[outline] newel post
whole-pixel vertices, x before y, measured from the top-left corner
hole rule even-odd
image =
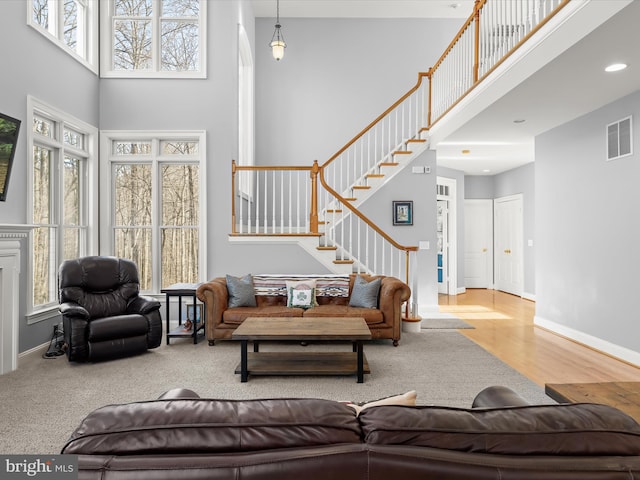
[[[317,180],[319,169],[318,161],[315,159],[312,168],[310,172],[311,184],[311,196],[310,219],[310,233],[318,234],[318,199]]]
[[[236,234],[236,226],[235,203],[235,184],[236,164],[235,160],[232,160],[232,166],[231,171],[232,175],[231,182],[231,195],[232,193],[231,205],[232,213],[231,211],[232,227],[232,234]]]
[[[432,107],[432,85],[433,75],[434,71],[432,66],[428,71],[427,74],[429,80],[428,93],[428,104],[427,123],[427,127],[430,128],[431,127]]]

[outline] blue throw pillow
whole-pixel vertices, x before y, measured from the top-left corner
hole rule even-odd
[[[228,275],[226,275],[226,279],[228,294],[228,308],[241,307],[257,307],[256,302],[252,275],[248,274],[243,277],[239,278]]]
[[[362,276],[357,275],[355,279],[354,284],[349,302],[349,306],[353,307],[368,308],[378,308],[378,297],[381,285],[381,281],[380,277],[368,283]]]

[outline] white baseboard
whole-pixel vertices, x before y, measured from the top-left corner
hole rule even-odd
[[[640,353],[612,343],[585,333],[560,324],[534,315],[534,324],[575,341],[634,365],[640,366]]]
[[[536,301],[535,294],[525,292],[522,294],[522,298],[535,302]]]
[[[47,350],[51,341],[48,341],[44,343],[31,349],[25,351],[18,354],[18,368],[20,365],[20,363],[25,361],[33,356],[37,356],[41,357]]]

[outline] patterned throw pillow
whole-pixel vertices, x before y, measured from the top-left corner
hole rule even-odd
[[[257,307],[253,282],[251,274],[248,274],[243,277],[239,278],[228,275],[226,275],[227,290],[229,295],[228,302],[228,308],[241,307]]]
[[[363,308],[378,308],[378,297],[381,285],[381,281],[380,277],[368,283],[362,276],[357,275],[355,279],[349,303],[349,306]]]
[[[317,306],[316,295],[316,280],[305,280],[296,282],[292,281],[286,281],[287,295],[287,306],[308,309]]]

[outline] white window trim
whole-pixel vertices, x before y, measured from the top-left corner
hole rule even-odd
[[[33,126],[34,112],[46,117],[51,117],[86,135],[86,152],[88,156],[85,172],[85,192],[87,204],[85,208],[87,217],[87,232],[86,255],[98,254],[98,159],[97,154],[98,132],[97,128],[31,96],[27,96],[27,142],[28,148],[26,205],[27,205],[28,224],[33,224],[33,153],[34,139]],[[29,255],[27,259],[27,273],[29,280],[27,284],[27,324],[32,324],[52,318],[59,315],[57,303],[53,302],[36,310],[33,304],[33,287],[35,280],[33,276],[33,256]],[[57,245],[58,261],[62,259],[62,245]],[[33,239],[30,235],[29,242],[29,251],[33,252]],[[52,195],[52,200],[57,205],[58,196]],[[62,143],[59,138],[55,143]],[[73,148],[66,148],[72,153]]]
[[[48,30],[33,21],[32,14],[33,5],[31,0],[25,2],[26,6],[27,24],[60,48],[85,67],[97,75],[99,74],[98,55],[99,48],[98,41],[98,2],[91,0],[86,1],[86,16],[84,24],[84,30],[83,41],[85,44],[85,56],[83,57],[73,50],[59,38]],[[56,25],[60,23],[57,12],[55,18]],[[53,5],[58,1],[49,0]]]
[[[200,281],[206,281],[207,249],[207,232],[206,207],[207,203],[206,172],[206,131],[136,131],[106,130],[100,133],[100,247],[103,254],[114,255],[113,214],[113,207],[112,163],[120,163],[128,159],[137,163],[147,163],[161,162],[180,163],[180,159],[173,156],[157,156],[155,160],[151,155],[122,156],[114,157],[111,152],[111,145],[114,140],[125,140],[130,141],[155,139],[168,140],[183,140],[193,138],[197,138],[199,142],[199,177],[200,181],[199,190],[199,262],[198,266]],[[153,220],[152,228],[158,230],[160,209],[158,207],[158,198],[154,193],[152,210],[155,216]],[[157,265],[161,265],[160,248],[153,243],[153,260]],[[160,294],[159,278],[152,278],[153,291],[149,294]],[[152,180],[155,192],[160,181],[152,171]],[[154,234],[152,242],[156,242],[158,236]],[[193,158],[184,158],[186,162],[193,161]]]
[[[135,71],[127,70],[112,70],[112,64],[113,52],[112,47],[113,25],[111,12],[113,11],[113,0],[100,0],[100,76],[103,78],[158,78],[203,79],[207,78],[207,6],[208,0],[200,0],[199,33],[200,67],[198,71],[178,71],[146,70]],[[156,38],[155,27],[153,37]],[[155,43],[153,48],[156,49]]]

